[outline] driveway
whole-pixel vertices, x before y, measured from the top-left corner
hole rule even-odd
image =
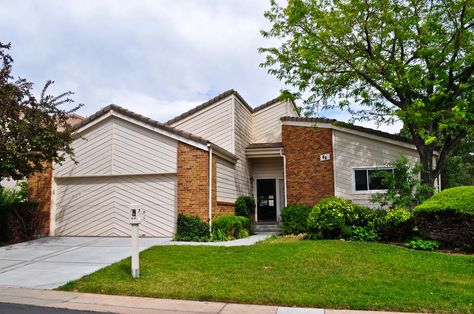
[[[84,237],[45,237],[37,240],[21,243],[0,248],[0,287],[19,287],[41,289],[52,289],[102,268],[130,256],[130,238]],[[156,245],[165,245],[170,242],[171,238],[140,238],[140,251]]]

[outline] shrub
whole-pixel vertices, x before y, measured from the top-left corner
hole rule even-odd
[[[237,238],[241,238],[245,237],[249,235],[249,230],[247,229],[250,225],[250,219],[246,217],[240,216],[235,216],[230,214],[226,214],[216,218],[212,224],[212,240],[217,241],[224,241],[231,240]]]
[[[403,208],[396,208],[398,209],[381,210],[377,211],[375,222],[377,231],[383,240],[388,241],[393,241],[400,242],[405,240],[409,238],[413,235],[414,223],[414,218],[412,214],[407,210]]]
[[[379,240],[379,236],[375,230],[369,225],[369,227],[354,226],[349,229],[349,239],[353,241],[375,241]]]
[[[355,205],[349,201],[338,197],[329,197],[322,200],[312,208],[308,216],[307,224],[309,232],[313,234],[310,238],[316,238],[320,237],[329,239],[342,238],[350,236],[350,228],[354,226],[366,226],[370,220],[371,210],[366,207]]]
[[[290,205],[286,207],[281,210],[281,217],[282,221],[281,228],[283,234],[293,234],[298,235],[296,234],[306,233],[308,229],[307,224],[308,216],[311,209],[310,207],[303,205],[296,204],[294,205]]]
[[[383,183],[389,188],[383,193],[377,193],[371,196],[371,202],[376,203],[383,207],[396,208],[404,207],[403,208],[411,209],[415,206],[421,203],[434,193],[434,188],[423,184],[420,179],[421,165],[417,164],[411,167],[409,161],[405,156],[401,155],[400,157],[388,166],[393,167],[394,171],[386,173],[383,179]]]
[[[179,214],[177,221],[177,231],[175,235],[175,241],[208,241],[210,237],[209,224],[202,221],[199,217],[195,216],[188,216],[183,214]]]
[[[474,186],[466,186],[462,187],[457,187],[444,190],[432,197],[422,204],[414,208],[415,220],[420,233],[424,238],[438,241],[444,246],[451,248],[459,248],[469,250],[474,250]]]
[[[439,242],[430,240],[416,239],[409,241],[405,245],[410,248],[418,250],[425,250],[430,251],[435,250],[439,248]]]
[[[239,196],[236,201],[235,204],[235,215],[237,216],[241,216],[251,218],[253,215],[255,211],[255,202],[253,197],[247,196]]]
[[[38,229],[40,220],[40,216],[38,203],[34,202],[15,202],[11,203],[0,205],[0,237],[1,241],[10,242],[18,242],[33,239],[38,233]]]

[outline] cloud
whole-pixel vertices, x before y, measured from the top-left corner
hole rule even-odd
[[[36,83],[38,92],[46,80],[51,79],[57,81],[50,92],[57,93],[70,90],[75,92],[74,100],[85,105],[79,113],[87,116],[112,102],[160,121],[164,121],[205,101],[226,90],[234,88],[253,106],[257,106],[277,96],[283,84],[258,66],[265,58],[256,51],[259,46],[270,46],[276,43],[262,38],[259,30],[268,28],[268,23],[262,13],[269,8],[269,1],[241,0],[182,0],[178,1],[170,0],[155,1],[97,0],[66,1],[60,0],[34,0],[16,1],[0,0],[0,41],[12,43],[11,55],[15,58],[14,73]]]

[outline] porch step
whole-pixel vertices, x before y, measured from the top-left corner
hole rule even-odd
[[[281,232],[280,225],[276,223],[258,223],[254,226],[256,227],[256,232],[273,232],[277,233]]]

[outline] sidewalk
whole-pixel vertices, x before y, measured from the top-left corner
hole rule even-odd
[[[0,303],[6,303],[23,304],[66,309],[114,313],[133,314],[137,313],[144,314],[152,313],[175,314],[194,313],[225,314],[248,314],[252,313],[273,314],[359,314],[383,313],[388,314],[391,312],[377,312],[345,310],[331,310],[304,308],[259,305],[237,304],[218,302],[207,302],[180,300],[147,298],[141,297],[119,296],[56,291],[26,289],[18,288],[0,288]]]

